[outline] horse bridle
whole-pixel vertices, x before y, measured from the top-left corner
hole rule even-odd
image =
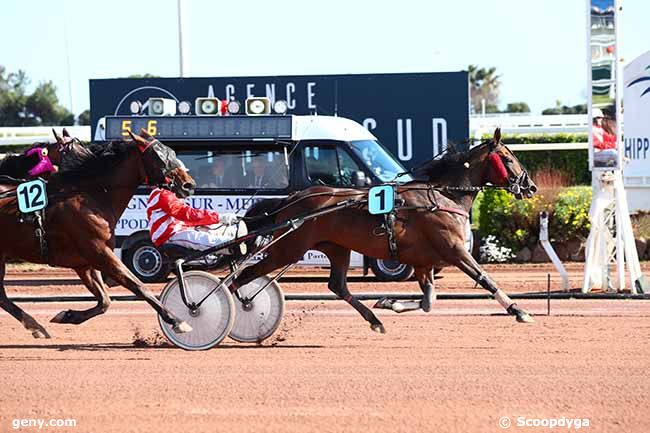
[[[494,165],[496,159],[498,158],[498,162],[496,163],[497,167],[493,167],[498,171],[504,170],[504,178],[508,181],[508,186],[505,188],[514,195],[520,198],[524,192],[534,192],[538,189],[532,185],[527,171],[522,168],[521,172],[517,175],[511,175],[509,170],[507,170],[506,165],[503,161],[503,157],[497,152],[496,147],[493,151],[492,149],[488,155]],[[491,158],[495,155],[497,158]],[[497,166],[501,165],[501,167]]]
[[[150,186],[159,186],[173,191],[176,189],[182,189],[183,185],[180,185],[174,176],[171,176],[173,171],[179,168],[185,168],[178,159],[174,150],[173,150],[156,139],[154,139],[148,142],[146,146],[138,146],[144,160],[144,168],[146,177],[145,183]]]

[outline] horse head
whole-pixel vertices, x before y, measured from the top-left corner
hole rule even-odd
[[[530,198],[537,191],[537,187],[530,177],[528,173],[514,154],[501,141],[501,133],[500,128],[497,128],[492,139],[487,144],[487,148],[488,152],[484,154],[485,169],[483,173],[483,180],[497,186],[506,187],[518,198]]]
[[[81,142],[79,139],[70,136],[69,132],[64,127],[62,131],[62,135],[58,135],[54,127],[52,130],[55,138],[55,142],[48,145],[49,156],[52,163],[56,166],[60,165],[65,158],[70,155],[86,155],[91,153]]]
[[[139,135],[135,135],[129,131],[130,136],[135,143],[141,154],[148,185],[164,187],[171,190],[180,198],[184,198],[193,194],[196,184],[183,163],[172,149],[165,145],[142,129]]]

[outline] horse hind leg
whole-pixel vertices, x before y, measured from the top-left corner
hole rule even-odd
[[[430,312],[433,301],[435,301],[436,297],[434,283],[433,268],[429,267],[430,268],[416,268],[415,271],[418,282],[423,294],[421,305],[422,310],[426,312]]]
[[[324,243],[316,246],[316,248],[326,254],[330,261],[330,276],[328,284],[328,288],[344,300],[359,312],[364,319],[369,322],[372,330],[382,334],[386,333],[385,327],[372,311],[351,294],[347,286],[347,272],[349,267],[350,257],[350,250],[333,244]]]
[[[435,294],[433,282],[432,268],[415,268],[415,275],[419,285],[423,293],[422,301],[402,301],[398,299],[390,299],[386,297],[379,299],[374,306],[374,308],[383,309],[389,309],[398,313],[402,313],[421,309],[426,312],[430,312],[432,304],[435,299]]]
[[[6,294],[4,283],[5,270],[6,266],[4,257],[0,257],[0,307],[6,311],[17,320],[22,323],[25,328],[31,332],[34,338],[51,338],[51,337],[47,330],[42,326],[31,316],[25,312],[15,304],[9,300]]]
[[[95,297],[98,301],[97,305],[89,309],[80,311],[76,310],[66,310],[62,311],[52,318],[50,322],[64,324],[80,324],[96,316],[106,312],[110,305],[110,298],[107,292],[100,272],[90,268],[79,268],[74,270],[78,275],[85,286]]]

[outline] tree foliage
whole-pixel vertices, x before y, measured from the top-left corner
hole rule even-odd
[[[505,112],[510,113],[530,113],[530,109],[527,103],[523,102],[516,102],[512,103],[508,103]]]
[[[556,106],[552,108],[543,109],[542,114],[545,115],[549,115],[572,114],[587,114],[587,104],[580,104],[572,106],[563,105],[558,99],[556,102]]]
[[[30,95],[26,90],[30,82],[25,72],[21,70],[17,72],[7,72],[5,67],[0,65],[0,126],[33,126],[46,125],[50,126],[69,125],[74,124],[74,115],[59,103],[54,84],[50,81],[40,83]]]
[[[90,125],[90,111],[91,110],[87,109],[78,115],[77,119],[77,123],[80,125]]]
[[[470,94],[471,104],[474,113],[482,113],[482,101],[485,100],[486,112],[498,112],[498,105],[500,86],[500,75],[496,75],[496,67],[484,68],[480,68],[475,65],[469,65],[468,69],[470,84]]]

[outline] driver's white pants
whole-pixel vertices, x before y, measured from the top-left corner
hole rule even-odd
[[[239,223],[228,226],[221,224],[217,224],[207,227],[197,227],[177,232],[166,242],[187,248],[197,250],[204,250],[242,236],[248,233],[244,222],[240,221]]]

